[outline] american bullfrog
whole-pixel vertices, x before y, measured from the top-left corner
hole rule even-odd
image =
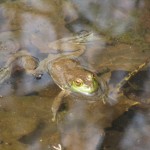
[[[150,59],[147,59],[143,64],[139,65],[136,69],[132,71],[124,78],[113,88],[110,88],[104,80],[96,75],[96,74],[85,68],[81,65],[75,56],[79,53],[77,52],[73,52],[75,53],[65,56],[65,55],[60,57],[60,56],[50,59],[51,55],[50,55],[45,59],[39,63],[39,65],[35,70],[34,74],[37,78],[41,78],[43,73],[43,72],[47,71],[50,74],[54,81],[61,89],[62,90],[55,99],[52,105],[53,119],[51,120],[55,121],[57,113],[62,101],[62,99],[72,93],[76,93],[84,95],[91,96],[90,100],[94,99],[95,95],[98,99],[103,101],[103,103],[108,103],[112,105],[118,103],[118,97],[122,96],[123,94],[122,90],[121,89],[128,81],[131,77],[132,77],[149,63]]]
[[[48,48],[53,50],[60,53],[56,54],[49,54],[48,57],[43,60],[38,64],[38,60],[26,51],[19,51],[11,56],[5,66],[1,69],[0,76],[0,83],[4,82],[5,80],[9,78],[12,72],[12,67],[13,63],[19,60],[22,68],[24,69],[26,73],[36,76],[39,80],[44,72],[48,72],[54,81],[62,90],[55,99],[52,105],[53,118],[52,120],[54,121],[56,117],[57,112],[61,104],[63,97],[64,97],[72,93],[76,93],[89,96],[92,96],[96,94],[101,95],[103,95],[104,89],[108,86],[102,81],[99,82],[97,77],[96,74],[82,66],[78,60],[77,59],[79,56],[83,54],[86,48],[86,44],[90,44],[90,43],[101,39],[100,37],[96,36],[91,32],[82,32],[81,34],[71,37],[65,38],[52,42],[48,44]],[[37,47],[41,46],[36,43]]]
[[[52,105],[53,118],[52,120],[54,121],[56,117],[57,112],[61,104],[63,97],[65,97],[74,92],[80,94],[89,96],[98,95],[103,95],[106,90],[107,87],[105,83],[102,79],[99,83],[99,81],[98,77],[94,73],[89,70],[88,70],[81,65],[77,59],[66,56],[67,57],[63,56],[61,57],[51,61],[47,59],[44,60],[39,63],[39,67],[35,70],[35,74],[34,74],[37,78],[41,78],[42,72],[43,69],[48,72],[53,79],[54,81],[61,89],[62,90],[55,99]]]
[[[88,44],[96,40],[102,40],[91,33],[85,33],[85,34],[73,37],[65,38],[59,40],[48,44],[48,48],[51,49],[51,48],[57,52],[58,51],[62,53],[54,54],[49,54],[48,57],[38,63],[37,59],[25,52],[16,53],[11,59],[10,58],[6,64],[6,65],[4,73],[9,74],[11,74],[6,72],[9,71],[10,73],[11,63],[17,59],[21,59],[23,63],[23,67],[26,72],[33,75],[38,79],[42,78],[42,74],[47,71],[57,85],[59,86],[62,91],[56,97],[52,105],[52,110],[53,116],[52,120],[55,121],[58,110],[62,102],[62,99],[70,94],[75,93],[86,96],[86,99],[89,99],[90,101],[96,97],[97,97],[97,99],[101,100],[105,103],[107,102],[113,104],[117,102],[118,97],[122,94],[123,94],[121,90],[122,86],[133,76],[140,70],[145,66],[147,65],[150,60],[148,60],[144,63],[134,70],[118,84],[117,85],[116,87],[112,88],[108,87],[107,82],[106,82],[95,74],[95,73],[91,71],[82,65],[81,65],[79,60],[78,59],[79,56],[83,54],[86,49],[86,44]],[[32,61],[34,65],[33,65],[29,64],[28,60]],[[64,52],[68,51],[67,47],[68,49],[69,47],[70,53],[69,54]],[[5,79],[3,73],[0,73],[2,77],[0,77]],[[29,66],[31,65],[31,69],[28,68],[28,64]],[[71,44],[73,44],[72,50],[71,48]]]
[[[38,67],[35,69],[34,76],[39,79],[41,78],[44,72],[48,72],[54,81],[61,89],[62,90],[55,99],[52,105],[53,121],[55,121],[57,113],[62,101],[63,97],[65,97],[72,93],[76,93],[89,96],[98,95],[102,95],[105,93],[107,86],[105,82],[104,82],[100,79],[98,79],[97,75],[85,67],[83,67],[80,63],[78,59],[78,57],[84,53],[86,47],[85,45],[90,43],[91,42],[96,40],[100,40],[100,38],[99,38],[92,33],[83,33],[85,34],[75,36],[75,37],[64,38],[54,42],[48,44],[48,47],[51,48],[56,51],[60,50],[61,53],[57,54],[49,54],[48,57],[40,62]],[[69,48],[71,53],[72,54],[69,53],[65,54],[64,52],[68,51]],[[100,82],[98,81],[101,80]]]

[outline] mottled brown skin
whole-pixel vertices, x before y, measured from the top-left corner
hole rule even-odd
[[[25,56],[21,58],[21,64],[24,69],[25,70],[27,74],[32,74],[33,70],[35,70],[38,66],[39,60],[36,58],[32,56]]]
[[[50,74],[57,85],[62,89],[66,89],[70,90],[70,86],[72,86],[69,84],[76,80],[77,76],[78,77],[83,80],[83,81],[86,85],[91,87],[92,85],[91,81],[87,80],[86,76],[87,77],[89,75],[93,75],[93,73],[87,70],[82,67],[81,66],[79,62],[73,59],[65,58],[60,58],[62,59],[58,59],[53,62],[49,65],[49,70]]]
[[[75,91],[71,89],[71,84],[78,79],[81,79],[86,86],[94,89],[95,91],[91,94],[91,95],[96,94],[99,93],[99,95],[102,95],[101,83],[99,83],[99,87],[96,89],[93,88],[95,88],[93,83],[93,79],[91,80],[88,79],[89,76],[92,76],[97,81],[98,81],[97,76],[93,73],[90,71],[83,68],[77,60],[71,58],[63,57],[61,58],[59,58],[54,61],[50,62],[52,63],[47,64],[47,69],[54,81],[62,90],[55,99],[52,106],[53,118],[52,120],[55,121],[56,117],[56,115],[61,104],[63,97],[65,97],[69,95],[70,93],[75,92]],[[80,91],[82,92],[76,92],[79,94],[83,94],[84,96],[84,92]],[[89,96],[90,96],[90,94],[88,94]]]

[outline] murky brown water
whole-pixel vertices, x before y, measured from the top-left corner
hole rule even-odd
[[[0,150],[60,150],[64,148],[67,150],[128,150],[132,149],[139,150],[146,150],[150,149],[149,139],[150,141],[150,111],[149,107],[150,101],[150,63],[143,71],[139,72],[126,86],[131,88],[124,93],[125,95],[120,98],[120,102],[113,106],[99,101],[95,103],[87,103],[83,101],[83,97],[69,96],[65,98],[65,102],[61,108],[56,122],[52,122],[51,106],[54,99],[58,94],[60,90],[58,86],[54,83],[48,74],[44,74],[41,80],[37,80],[32,76],[26,74],[18,69],[16,69],[8,80],[0,85]],[[21,0],[4,0],[0,2],[0,67],[4,66],[8,59],[13,53],[23,49],[28,51],[35,57],[41,60],[47,56],[52,50],[47,47],[48,43],[66,37],[71,36],[81,31],[91,31],[97,34],[101,37],[101,41],[87,46],[84,54],[80,59],[86,66],[98,71],[105,67],[109,68],[111,72],[104,74],[103,78],[111,84],[116,84],[123,78],[127,71],[131,71],[137,66],[144,62],[150,55],[150,0],[125,0],[127,1],[119,0],[106,1],[100,0],[95,1],[63,0]],[[136,101],[140,102],[140,105],[134,106]]]

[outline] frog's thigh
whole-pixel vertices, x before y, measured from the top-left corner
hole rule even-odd
[[[56,117],[58,111],[62,101],[64,97],[68,96],[70,92],[65,90],[62,90],[54,100],[53,105],[52,103],[52,108],[51,108],[53,115],[52,121],[55,121]]]

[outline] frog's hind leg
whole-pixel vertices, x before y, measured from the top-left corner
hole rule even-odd
[[[26,56],[31,56],[31,54],[25,50],[21,50],[19,51],[18,51],[14,53],[12,53],[10,57],[8,59],[5,65],[5,67],[10,67],[10,64],[11,66],[13,62],[19,58]]]
[[[59,109],[61,104],[64,97],[68,96],[70,92],[65,90],[62,90],[54,100],[54,101],[51,108],[53,116],[52,121],[54,122],[56,119],[57,113]]]
[[[145,62],[140,65],[134,70],[129,73],[122,81],[117,84],[116,89],[119,93],[120,92],[122,87],[134,76],[146,66],[147,66],[150,61],[150,58],[148,58]]]
[[[8,59],[3,68],[0,69],[0,84],[1,84],[5,81],[10,78],[12,72],[12,68],[13,64],[17,59],[22,58],[28,56],[32,57],[30,53],[25,50],[19,50],[21,51],[17,51],[17,52],[12,54]]]
[[[150,56],[145,62],[140,65],[134,70],[132,71],[124,78],[116,85],[117,86],[112,89],[112,90],[110,89],[108,96],[108,100],[110,104],[114,104],[118,102],[118,100],[117,100],[120,95],[124,95],[123,94],[121,90],[124,85],[133,77],[146,66],[147,66],[150,61]]]

